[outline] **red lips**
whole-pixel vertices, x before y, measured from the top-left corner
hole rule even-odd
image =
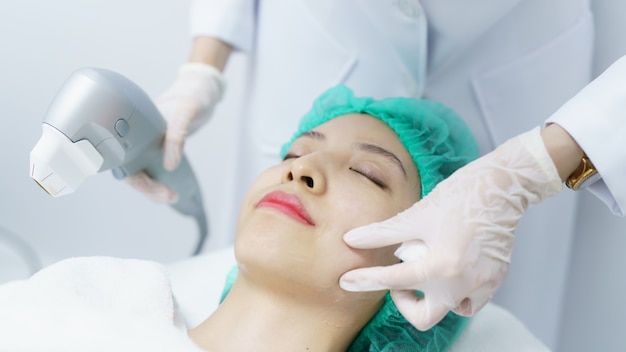
[[[280,191],[275,191],[270,193],[269,193],[262,198],[257,205],[257,207],[269,207],[277,210],[300,222],[314,227],[314,224],[302,203],[297,196]]]

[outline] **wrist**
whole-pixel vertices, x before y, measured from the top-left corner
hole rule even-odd
[[[200,82],[200,86],[205,87],[213,87],[213,91],[217,94],[217,99],[220,100],[226,87],[226,83],[220,70],[212,65],[196,62],[190,62],[182,65],[179,69],[179,78],[185,81]]]
[[[194,38],[188,61],[190,63],[200,63],[209,65],[221,71],[223,71],[232,50],[232,47],[228,44],[216,38],[205,36],[198,36]]]
[[[566,181],[571,174],[581,165],[581,160],[585,153],[567,131],[557,124],[550,124],[541,131],[541,136],[547,151],[555,166],[562,181]]]

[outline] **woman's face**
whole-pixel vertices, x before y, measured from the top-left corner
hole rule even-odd
[[[340,290],[338,280],[343,273],[358,267],[389,265],[398,261],[393,255],[396,246],[379,249],[359,250],[347,246],[341,237],[348,231],[357,227],[390,218],[419,200],[420,182],[415,164],[395,133],[384,123],[373,117],[361,114],[349,114],[334,119],[304,134],[294,142],[284,161],[261,174],[251,186],[242,206],[238,223],[235,250],[241,273],[259,279],[263,284],[294,285],[316,293]]]

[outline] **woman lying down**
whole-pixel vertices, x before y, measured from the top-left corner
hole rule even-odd
[[[467,319],[449,313],[444,320],[430,330],[423,332],[416,330],[398,313],[387,292],[346,292],[339,287],[340,276],[353,268],[390,265],[399,261],[394,255],[396,246],[367,250],[352,249],[343,242],[342,236],[350,229],[389,218],[408,208],[454,171],[479,155],[478,149],[467,127],[452,111],[435,102],[402,98],[378,100],[354,97],[348,87],[338,86],[327,91],[316,100],[311,111],[304,116],[294,137],[283,148],[284,160],[261,174],[250,188],[241,208],[235,238],[237,269],[227,287],[228,292],[220,306],[200,324],[187,331],[177,320],[167,274],[160,264],[146,261],[98,257],[68,259],[46,268],[29,279],[0,286],[0,350],[69,351],[445,351],[466,326]]]

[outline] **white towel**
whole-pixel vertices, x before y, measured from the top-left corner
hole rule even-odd
[[[0,352],[27,351],[95,351],[200,351],[188,337],[184,327],[177,319],[169,280],[166,270],[162,265],[150,261],[104,257],[83,257],[64,260],[45,268],[28,279],[0,285]]]

